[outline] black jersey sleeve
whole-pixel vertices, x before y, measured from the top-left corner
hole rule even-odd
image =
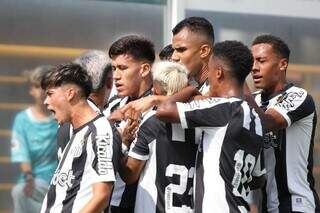
[[[231,106],[232,108],[232,99],[218,98],[209,98],[202,100],[198,100],[187,103],[177,103],[177,106],[181,124],[183,128],[206,127],[210,127],[223,126],[227,124],[230,118],[232,111]],[[233,100],[238,100],[237,98]]]

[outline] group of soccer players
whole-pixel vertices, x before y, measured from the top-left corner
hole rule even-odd
[[[289,61],[290,50],[284,41],[272,35],[262,35],[255,38],[250,49],[239,41],[225,41],[214,44],[214,31],[210,22],[202,17],[189,17],[174,26],[172,44],[164,48],[160,55],[164,61],[155,63],[154,43],[142,36],[131,35],[120,38],[109,47],[108,57],[112,60],[109,65],[106,53],[96,51],[87,52],[71,63],[55,67],[42,79],[41,86],[46,92],[45,104],[53,113],[60,126],[57,139],[59,147],[59,163],[42,206],[41,212],[75,212],[148,213],[165,212],[169,213],[250,212],[250,203],[247,195],[256,196],[261,191],[262,202],[257,204],[261,212],[320,212],[319,199],[314,187],[313,168],[313,141],[317,117],[313,100],[306,90],[287,83],[286,72]],[[252,95],[245,81],[250,72],[255,86],[259,91]],[[108,100],[113,84],[117,90]]]

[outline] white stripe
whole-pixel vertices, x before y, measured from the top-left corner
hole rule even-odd
[[[179,116],[182,128],[187,129],[185,128],[189,128],[188,127],[185,115],[185,110],[184,108],[185,104],[183,103],[177,102],[176,105],[177,105],[177,109],[179,114]]]
[[[141,173],[137,189],[135,208],[135,213],[151,213],[155,212],[156,208],[157,198],[157,189],[155,184],[157,167],[156,150],[156,139],[149,144],[150,155],[150,159],[148,160],[142,173]]]
[[[292,195],[292,207],[293,211],[311,212],[315,212],[315,207],[314,198],[313,194],[309,187],[308,178],[308,158],[310,149],[310,145],[312,134],[314,112],[312,114],[302,119],[297,122],[293,123],[293,125],[286,129],[286,158],[287,176],[287,180],[289,191]]]
[[[241,105],[242,106],[244,115],[243,116],[243,127],[247,129],[248,130],[250,130],[250,124],[251,120],[250,115],[250,109],[247,103],[248,102],[242,102]]]
[[[228,204],[226,198],[225,186],[225,182],[222,178],[220,174],[220,156],[223,143],[226,132],[228,125],[222,127],[215,127],[205,131],[203,143],[203,163],[204,173],[203,180],[205,188],[204,193],[203,200],[203,204],[202,213],[209,213],[213,212],[213,207],[215,212],[230,212]],[[212,202],[219,205],[212,206]],[[213,179],[216,182],[212,182]]]

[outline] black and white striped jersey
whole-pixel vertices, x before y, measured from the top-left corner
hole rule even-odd
[[[255,99],[258,105],[264,110],[273,109],[283,116],[287,122],[288,128],[275,132],[270,132],[265,135],[265,147],[264,152],[265,160],[265,164],[267,172],[267,181],[264,193],[266,199],[264,199],[264,210],[270,212],[320,212],[319,199],[314,187],[314,179],[312,171],[313,167],[313,154],[314,136],[317,118],[313,99],[304,89],[287,84],[284,89],[271,97],[267,97],[261,92],[256,95]]]
[[[183,128],[199,128],[203,130],[203,136],[197,152],[195,186],[195,210],[197,213],[226,212],[249,212],[249,207],[245,199],[250,190],[249,183],[254,176],[260,176],[264,174],[264,169],[260,167],[260,154],[263,146],[261,122],[256,112],[245,101],[235,98],[210,98],[193,102],[187,103],[177,103],[180,120]]]
[[[137,183],[133,184],[126,184],[121,178],[118,172],[116,175],[116,181],[115,183],[110,205],[114,207],[119,207],[124,209],[131,210],[133,211],[136,197]],[[129,96],[124,97],[120,97],[116,95],[112,97],[111,97],[108,104],[107,108],[103,111],[103,114],[107,117],[113,112],[118,109],[122,107],[131,101],[133,100],[128,97]],[[144,93],[137,99],[144,97],[151,95],[152,95],[152,92],[151,88]],[[125,126],[125,121],[121,121],[121,123],[116,123],[116,126]]]
[[[155,115],[155,111],[150,111],[145,115],[141,124],[136,138],[130,147],[129,156],[139,160],[146,161],[145,166],[140,176],[137,192],[135,207],[135,212],[144,213],[156,213],[167,212],[188,213],[193,212],[193,192],[192,188],[193,184],[194,169],[197,147],[197,143],[200,139],[201,134],[195,134],[195,130],[191,129],[182,129],[180,124],[173,124],[160,121]]]
[[[57,133],[57,146],[58,148],[57,157],[59,161],[61,157],[64,149],[67,144],[69,141],[73,133],[72,134],[73,129],[71,124],[69,123],[64,123],[60,125],[59,126]],[[96,113],[100,114],[102,113],[98,107],[96,105],[92,99],[88,98],[87,101],[89,105]]]
[[[106,117],[100,114],[89,122],[74,130],[71,138],[64,150],[61,159],[50,184],[48,192],[43,202],[41,212],[45,213],[54,212],[79,212],[84,206],[93,197],[92,186],[93,184],[101,182],[114,182],[116,169],[118,166],[113,164],[112,158],[120,152],[120,146],[114,146],[114,137],[112,129]]]

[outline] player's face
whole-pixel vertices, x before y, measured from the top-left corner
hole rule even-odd
[[[188,75],[191,76],[196,76],[201,69],[202,67],[202,62],[200,57],[200,53],[201,43],[199,37],[197,39],[197,35],[186,28],[185,28],[180,31],[180,32],[173,36],[172,41],[172,46],[174,50],[172,57],[171,56],[172,61],[178,62],[184,65],[185,65],[188,70]]]
[[[51,112],[53,112],[55,118],[59,124],[65,123],[70,121],[70,113],[68,110],[68,106],[69,104],[67,96],[67,89],[64,87],[51,87],[46,90],[46,97],[44,101],[44,103]]]
[[[251,73],[253,78],[254,84],[257,89],[262,89],[271,93],[275,92],[281,83],[280,79],[282,79],[285,72],[281,67],[281,59],[273,50],[272,45],[263,43],[261,44],[257,44],[252,46],[252,53],[254,58],[254,62]]]
[[[123,54],[122,55],[116,56],[112,61],[113,76],[114,82],[115,85],[119,96],[123,97],[127,96],[134,97],[138,97],[139,95],[139,91],[140,85],[143,79],[141,74],[142,70],[142,66],[143,62],[138,61],[134,59],[131,55]]]

